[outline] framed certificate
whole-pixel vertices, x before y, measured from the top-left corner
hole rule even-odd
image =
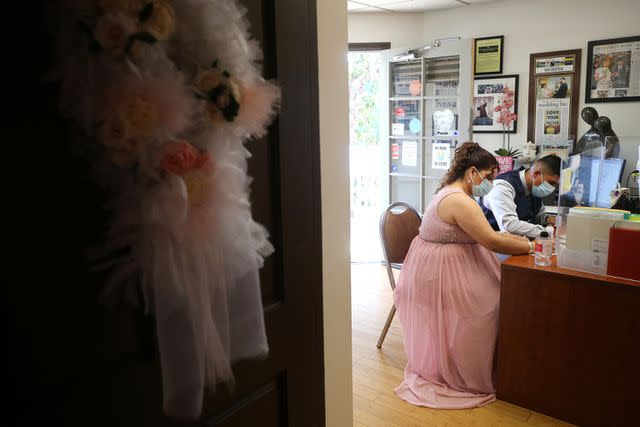
[[[500,74],[503,72],[503,58],[504,36],[500,35],[501,36],[495,36],[480,38],[476,38],[474,41],[474,75]]]

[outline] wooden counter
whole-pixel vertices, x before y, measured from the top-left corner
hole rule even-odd
[[[534,266],[533,256],[515,256],[506,260],[502,266],[497,368],[497,398],[582,426],[617,426],[640,425],[637,419],[640,406],[640,282],[574,271],[554,266],[546,267]]]

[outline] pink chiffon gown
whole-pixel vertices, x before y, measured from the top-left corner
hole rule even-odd
[[[495,390],[492,376],[498,324],[500,264],[494,253],[480,245],[459,227],[445,223],[436,212],[440,203],[446,196],[462,190],[443,188],[426,209],[418,235],[413,241],[403,265],[394,295],[394,302],[403,328],[405,352],[408,360],[404,373],[404,381],[395,391],[398,396],[411,404],[433,408],[452,409],[470,408],[487,404],[495,401]]]

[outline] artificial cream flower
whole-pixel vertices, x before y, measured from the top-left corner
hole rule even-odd
[[[116,147],[121,145],[123,141],[129,137],[128,132],[128,126],[125,120],[117,115],[115,115],[107,120],[102,126],[101,131],[101,142],[107,147]]]
[[[139,144],[138,140],[131,138],[123,140],[123,144],[118,147],[114,147],[108,148],[109,155],[113,163],[121,167],[128,167],[132,166],[137,162],[138,158],[138,148]]]
[[[151,136],[154,130],[157,126],[158,118],[158,113],[155,105],[149,101],[146,96],[140,95],[129,98],[118,107],[118,115],[126,120],[129,135],[136,138]]]
[[[153,7],[151,15],[147,19],[140,23],[140,29],[149,33],[154,36],[158,40],[168,40],[175,30],[176,18],[174,10],[168,2],[160,0],[155,0],[153,1],[144,3],[151,3]]]
[[[113,163],[121,167],[129,167],[136,163],[138,156],[138,152],[139,140],[130,136],[128,130],[128,123],[121,116],[114,115],[103,124],[101,130],[101,141],[106,148]]]
[[[134,33],[135,29],[135,22],[129,17],[121,13],[110,13],[99,17],[94,33],[95,38],[102,48],[108,51],[119,53],[123,51],[128,41],[130,35]]]
[[[199,90],[204,93],[208,93],[210,90],[223,83],[223,75],[215,69],[205,69],[207,70],[202,70],[196,75],[195,82],[195,87]]]

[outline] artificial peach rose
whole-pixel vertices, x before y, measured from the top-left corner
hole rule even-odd
[[[122,52],[125,47],[129,37],[135,30],[135,23],[131,18],[121,13],[116,13],[112,14],[107,14],[99,18],[94,33],[94,37],[103,49],[113,52]]]
[[[194,164],[194,169],[199,170],[206,174],[213,172],[213,163],[209,152],[200,153]]]
[[[174,141],[166,144],[164,154],[161,160],[161,167],[166,171],[176,175],[184,175],[197,167],[200,156],[200,152],[191,144],[185,141]]]
[[[121,105],[118,112],[121,117],[127,122],[129,135],[136,137],[149,137],[157,126],[158,114],[155,106],[146,96],[140,95],[129,98]]]
[[[150,16],[140,24],[141,30],[150,33],[158,40],[168,40],[175,30],[176,19],[174,10],[170,4],[166,1],[156,0],[152,2],[153,6],[152,11]]]

